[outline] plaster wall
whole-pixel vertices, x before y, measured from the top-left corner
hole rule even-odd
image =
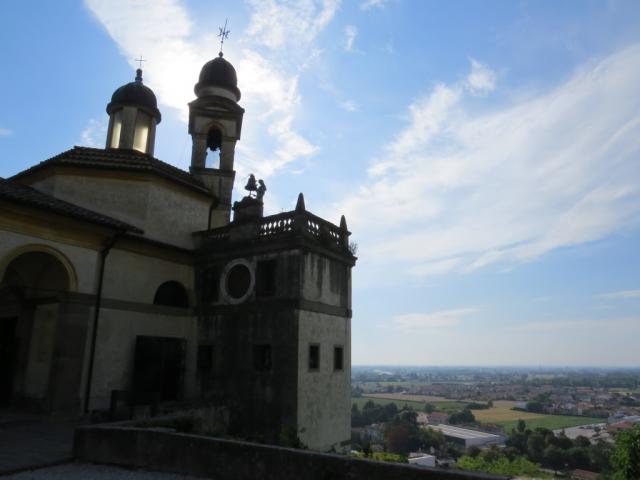
[[[145,304],[152,304],[156,290],[162,283],[172,280],[181,283],[187,291],[190,305],[194,304],[194,279],[193,266],[141,254],[125,250],[118,249],[117,244],[109,254],[106,261],[104,275],[103,294],[104,298],[137,302]]]
[[[32,246],[34,251],[43,246],[53,248],[65,256],[72,265],[77,279],[77,292],[95,294],[96,267],[98,263],[98,253],[95,249],[47,239],[46,237],[23,234],[3,229],[0,233],[2,240],[0,244],[0,279],[4,276],[5,269],[10,261],[14,258],[14,254],[28,252]]]
[[[133,180],[121,178],[111,178],[100,176],[57,174],[53,183],[50,179],[34,182],[31,186],[61,199],[78,205],[113,217],[142,229],[145,225],[148,206],[149,189],[149,182],[145,180]],[[46,191],[50,186],[54,186],[52,190]]]
[[[185,311],[185,315],[175,314],[164,314],[113,309],[114,308],[101,308],[97,335],[94,372],[90,409],[109,408],[111,390],[130,390],[133,374],[136,336],[143,335],[182,338],[186,339],[186,351],[184,381],[184,399],[192,398],[195,393],[195,376],[197,348],[197,320]]]
[[[168,186],[162,182],[157,182],[142,178],[140,180],[121,178],[110,178],[103,176],[79,176],[62,174],[32,183],[34,188],[75,204],[116,218],[144,230],[146,237],[186,248],[193,248],[192,232],[207,229],[209,210],[212,200],[206,197],[188,193]]]
[[[327,451],[333,448],[337,451],[348,450],[351,431],[351,391],[350,386],[351,374],[350,319],[336,316],[302,310],[298,312],[299,317],[298,338],[298,434],[302,442],[314,450]],[[320,368],[316,371],[309,371],[309,344],[320,344]],[[340,371],[334,371],[333,358],[334,346],[342,346],[344,350],[344,368]]]
[[[324,303],[330,305],[347,308],[351,308],[351,288],[350,267],[347,266],[337,261],[312,252],[309,252],[304,255],[302,277],[302,297],[307,300]]]
[[[209,210],[213,199],[188,195],[160,184],[150,182],[149,189],[146,220],[142,228],[145,232],[145,236],[168,243],[186,248],[194,248],[192,232],[206,230],[208,225]]]

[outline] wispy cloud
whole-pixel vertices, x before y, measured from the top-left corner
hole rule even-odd
[[[400,330],[408,332],[414,332],[438,330],[458,325],[462,320],[462,318],[477,312],[477,308],[461,308],[455,309],[439,311],[428,313],[417,313],[394,316],[392,319],[393,324]]]
[[[288,44],[310,43],[326,26],[334,16],[340,4],[340,0],[308,0],[286,1],[264,0],[248,0],[253,9],[247,33],[255,37],[266,46],[273,49],[280,48]]]
[[[533,322],[506,328],[506,330],[517,332],[544,333],[563,331],[567,330],[577,332],[584,332],[585,330],[604,329],[618,329],[619,332],[631,330],[636,331],[640,331],[640,318],[636,317],[628,317],[626,318],[598,319],[574,320],[566,320],[543,322]]]
[[[495,78],[486,67],[472,59],[469,76],[452,85],[438,84],[427,94],[418,98],[409,106],[407,126],[398,133],[382,158],[372,162],[367,182],[332,208],[346,212],[353,230],[359,233],[362,260],[406,264],[413,273],[467,271],[498,263],[504,268],[535,259],[552,250],[601,239],[616,231],[637,225],[640,214],[640,164],[637,160],[640,150],[640,98],[636,93],[640,80],[640,45],[635,45],[582,69],[556,87],[498,108],[480,110],[467,108],[466,100],[474,91],[488,93],[495,85]],[[377,208],[371,208],[373,198]]]
[[[358,111],[358,106],[356,102],[352,100],[345,100],[347,101],[340,102],[339,105],[342,109],[350,113]]]
[[[384,8],[384,7],[388,2],[388,0],[366,0],[360,3],[360,9],[363,10],[370,10],[374,8]]]
[[[466,87],[473,95],[484,95],[494,90],[496,85],[496,75],[494,71],[487,66],[474,59],[471,59],[471,70],[466,80]]]
[[[625,290],[623,291],[619,291],[602,294],[597,297],[610,300],[622,300],[634,298],[640,298],[640,290]]]
[[[314,154],[318,148],[296,130],[295,120],[301,101],[298,85],[299,71],[289,71],[276,57],[270,58],[258,52],[258,47],[265,46],[275,48],[286,43],[294,48],[304,42],[305,49],[332,18],[338,6],[338,1],[327,0],[319,3],[310,0],[301,2],[252,1],[248,3],[253,8],[246,47],[240,49],[234,44],[225,45],[225,58],[232,62],[237,70],[242,97],[241,105],[253,114],[244,118],[243,140],[239,142],[236,169],[241,176],[251,170],[265,179],[283,166]],[[188,116],[187,103],[193,99],[193,86],[204,63],[211,59],[211,45],[215,44],[215,32],[198,37],[194,33],[194,23],[184,3],[179,0],[84,0],[87,6],[118,46],[124,56],[133,68],[135,56],[144,51],[149,61],[145,66],[145,82],[154,89],[161,106],[173,108],[179,111],[182,119],[186,121]],[[315,57],[306,50],[307,57]]]
[[[107,124],[105,120],[90,119],[85,129],[81,133],[81,139],[82,145],[90,147],[104,147],[106,141],[107,129]]]
[[[352,25],[347,25],[344,30],[345,36],[345,44],[344,49],[348,52],[353,52],[354,42],[358,34],[358,30],[356,26]]]
[[[0,128],[0,137],[2,137],[9,136],[13,134],[13,130],[7,128],[1,127]]]

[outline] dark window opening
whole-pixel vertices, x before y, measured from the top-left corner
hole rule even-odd
[[[227,275],[226,282],[226,288],[229,295],[235,299],[239,299],[246,295],[249,289],[251,282],[251,274],[247,266],[243,264],[237,264],[231,268]]]
[[[263,344],[253,345],[253,366],[256,371],[270,371],[272,367],[272,353],[271,346]]]
[[[207,138],[207,147],[213,151],[219,150],[221,146],[222,136],[220,131],[216,128],[212,128],[208,131]]]
[[[203,288],[202,296],[204,302],[207,303],[217,302],[219,298],[219,273],[217,269],[213,268],[209,268],[204,271],[203,276],[202,288]]]
[[[258,260],[256,270],[256,296],[261,297],[272,296],[276,294],[276,276],[277,260],[275,259],[259,261]]]
[[[184,287],[179,282],[173,281],[168,281],[159,286],[155,294],[153,302],[156,305],[170,306],[174,307],[185,308],[189,306],[187,293]]]
[[[197,368],[198,372],[203,373],[210,373],[213,369],[213,354],[214,350],[212,345],[200,345],[198,348],[197,364]]]
[[[342,371],[344,367],[344,351],[343,347],[339,346],[335,346],[337,347],[334,347],[334,371]]]
[[[309,345],[309,356],[308,360],[309,370],[319,370],[320,364],[320,346],[317,344]]]

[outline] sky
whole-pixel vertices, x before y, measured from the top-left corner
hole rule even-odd
[[[187,109],[201,66],[219,53],[218,29],[228,17],[229,38],[224,44],[224,57],[236,67],[245,112],[242,137],[236,148],[237,188],[251,171],[268,184],[265,207],[269,214],[294,209],[298,192],[304,192],[307,209],[336,223],[344,213],[358,249],[353,281],[352,364],[407,365],[640,366],[640,1],[551,1],[305,0],[295,1],[143,0],[27,1],[0,2],[0,42],[3,59],[0,80],[0,177],[7,177],[75,145],[104,147],[108,118],[105,109],[115,88],[134,79],[137,57],[144,56],[144,82],[155,91],[163,119],[157,130],[155,156],[182,169],[189,168],[191,140],[187,132]]]

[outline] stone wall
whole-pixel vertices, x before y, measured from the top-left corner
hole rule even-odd
[[[332,454],[327,454],[224,439],[134,427],[135,423],[122,423],[80,427],[76,429],[74,441],[74,454],[78,459],[88,462],[119,465],[132,468],[140,468],[213,478],[217,480],[337,480],[377,480],[400,479],[405,480],[446,479],[503,479],[508,477],[491,475],[380,462]]]

